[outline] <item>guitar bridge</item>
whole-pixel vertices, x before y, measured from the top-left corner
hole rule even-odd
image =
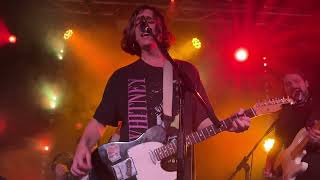
[[[137,175],[137,172],[133,162],[132,158],[128,158],[123,161],[120,162],[113,166],[112,167],[112,168],[117,179],[118,180],[124,180]]]

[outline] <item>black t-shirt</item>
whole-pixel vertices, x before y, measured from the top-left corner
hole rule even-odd
[[[134,140],[144,133],[147,129],[156,125],[163,125],[162,115],[163,81],[163,68],[151,66],[140,59],[129,65],[119,69],[113,73],[106,86],[102,100],[95,113],[94,118],[104,125],[118,126],[118,121],[122,121],[122,126],[120,132],[120,141],[130,141]],[[195,130],[201,122],[203,120],[208,117],[206,111],[203,107],[191,93],[186,92],[183,107],[184,117],[183,117],[185,129],[187,134]],[[188,76],[191,80],[192,83],[207,102],[209,102],[203,86],[200,80],[199,74],[195,67],[189,63],[182,61],[176,61],[178,65]],[[172,115],[175,118],[168,129],[178,129],[179,125],[178,110],[178,100],[179,98],[177,86],[177,79],[174,75],[173,82],[173,94]],[[175,138],[177,134],[169,134],[167,138],[167,142]],[[187,161],[191,162],[191,155]],[[191,170],[189,166],[186,171]]]
[[[320,107],[315,101],[310,99],[304,106],[285,106],[281,112],[276,126],[275,131],[276,136],[283,144],[286,149],[292,142],[298,132],[303,128],[307,126],[315,120],[320,120],[319,107]],[[320,179],[320,172],[318,168],[320,167],[320,154],[318,150],[313,147],[309,145],[306,149],[307,150],[307,154],[302,161],[309,163],[307,171],[303,174],[297,177],[297,180],[311,180]]]

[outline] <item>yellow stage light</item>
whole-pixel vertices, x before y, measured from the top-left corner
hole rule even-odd
[[[53,109],[57,108],[56,107],[56,102],[52,102],[54,101],[50,102],[50,107]]]
[[[70,39],[73,34],[73,31],[70,29],[68,30],[64,33],[64,38],[65,40]]]
[[[58,58],[59,60],[63,60],[63,55],[59,54],[58,53]]]
[[[41,100],[43,108],[48,110],[52,110],[56,109],[59,105],[61,100],[60,89],[58,85],[56,84],[44,82],[41,82],[41,92],[42,96]]]
[[[265,140],[264,145],[264,149],[267,153],[268,152],[273,148],[275,141],[275,139],[270,138],[266,140]]]
[[[201,41],[197,38],[193,38],[192,41],[193,46],[197,49],[200,49],[201,47]]]

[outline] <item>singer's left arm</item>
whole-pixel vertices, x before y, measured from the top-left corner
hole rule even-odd
[[[233,132],[242,132],[248,129],[250,125],[250,118],[246,116],[242,116],[244,111],[242,109],[236,114],[240,115],[234,122],[233,120],[231,127],[229,127],[228,131]],[[197,129],[200,130],[209,126],[213,124],[211,120],[208,118],[207,118],[201,122]]]

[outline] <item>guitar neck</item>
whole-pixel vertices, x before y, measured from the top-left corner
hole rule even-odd
[[[193,145],[203,141],[207,139],[212,136],[213,136],[230,128],[232,124],[232,122],[238,118],[240,116],[236,115],[234,115],[230,117],[220,122],[222,123],[221,127],[216,127],[215,125],[211,125],[207,127],[192,133],[186,136],[186,142],[187,146]],[[168,144],[158,148],[153,151],[157,160],[161,160],[172,155],[176,153],[177,147],[177,141],[172,141],[174,142],[168,143]],[[243,114],[248,117],[252,118],[257,116],[256,111],[252,108],[245,110]]]

